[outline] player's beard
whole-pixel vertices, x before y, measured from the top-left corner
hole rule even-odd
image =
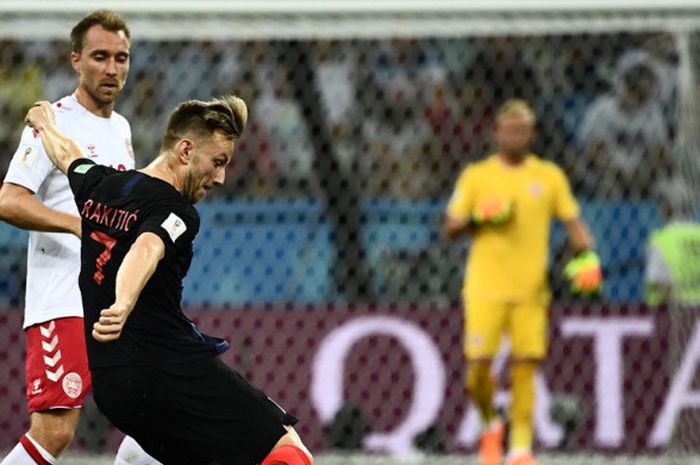
[[[202,181],[205,177],[205,173],[202,173],[199,166],[199,155],[194,154],[189,164],[184,178],[183,187],[183,195],[187,201],[194,204],[203,198],[207,191],[203,187]]]
[[[88,93],[93,100],[101,106],[105,106],[110,105],[115,103],[117,98],[120,94],[123,87],[123,83],[109,81],[117,85],[110,90],[112,91],[106,92],[102,92],[104,82],[99,82],[95,87],[89,86],[85,86]]]
[[[197,198],[197,177],[193,171],[191,166],[184,177],[183,186],[183,197],[189,202],[193,204],[197,202],[200,198]]]

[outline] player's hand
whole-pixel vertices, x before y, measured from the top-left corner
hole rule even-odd
[[[478,204],[471,214],[471,223],[478,226],[485,225],[500,225],[505,223],[511,219],[513,215],[513,201],[507,201],[497,198],[492,198]]]
[[[100,318],[93,326],[92,337],[99,342],[108,342],[117,340],[120,336],[128,315],[128,311],[126,307],[115,303],[107,309],[103,309],[100,313]]]
[[[580,253],[567,264],[564,270],[565,277],[570,280],[573,293],[586,295],[597,294],[602,291],[603,278],[599,256],[593,250],[588,250]]]
[[[53,110],[49,101],[37,101],[34,105],[28,112],[25,118],[25,121],[27,125],[36,130],[40,130],[47,125],[54,124],[55,122]]]

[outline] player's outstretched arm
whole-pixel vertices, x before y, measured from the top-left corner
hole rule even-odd
[[[55,124],[54,115],[49,101],[39,101],[30,109],[25,118],[25,122],[37,132],[40,136],[46,152],[54,166],[65,175],[71,163],[77,159],[83,157],[82,151],[77,143],[72,139],[68,137],[59,130]]]
[[[115,303],[108,308],[101,311],[99,320],[93,325],[92,337],[99,342],[106,342],[113,341],[118,339],[129,315],[134,307],[142,290],[155,271],[160,260],[165,256],[165,245],[160,237],[154,233],[146,232],[139,236],[129,250],[118,270],[116,280]]]

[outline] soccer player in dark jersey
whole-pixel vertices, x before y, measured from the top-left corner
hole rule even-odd
[[[84,308],[87,349],[95,400],[100,409],[121,430],[135,439],[147,452],[164,464],[311,465],[313,459],[292,426],[298,421],[216,357],[228,348],[227,341],[201,334],[180,308],[182,283],[192,259],[194,239],[199,229],[199,216],[193,206],[210,189],[223,183],[227,164],[233,156],[234,140],[240,136],[247,119],[246,103],[233,95],[210,101],[186,101],[177,107],[168,121],[159,156],[143,170],[118,171],[83,158],[80,147],[57,129],[49,102],[38,102],[29,112],[25,121],[38,133],[53,164],[68,177],[82,221],[80,285]]]

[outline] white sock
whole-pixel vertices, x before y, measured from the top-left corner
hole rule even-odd
[[[158,461],[145,452],[137,442],[132,438],[126,435],[120,445],[116,455],[114,465],[162,465]]]
[[[3,460],[0,465],[54,465],[57,459],[48,452],[36,441],[27,434],[25,434],[21,440]],[[26,448],[33,448],[35,452],[33,453],[38,454],[36,461],[30,454]]]
[[[36,465],[36,463],[27,452],[22,444],[18,443],[3,460],[0,465]]]

